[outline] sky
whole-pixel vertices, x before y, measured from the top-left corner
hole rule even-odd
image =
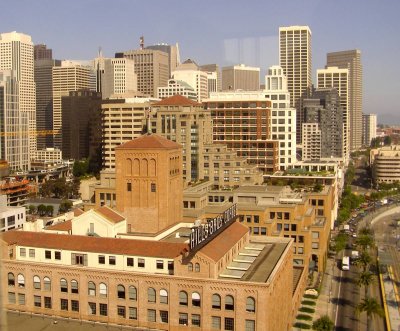
[[[262,68],[262,83],[265,71],[269,66],[278,64],[278,31],[280,26],[308,25],[312,32],[312,74],[314,83],[316,70],[325,67],[327,52],[355,49],[360,49],[362,53],[363,77],[363,113],[377,113],[379,118],[387,118],[387,113],[397,117],[400,125],[400,114],[397,96],[400,92],[400,0],[394,0],[225,0],[70,0],[1,0],[0,13],[0,33],[14,31],[31,35],[34,44],[43,43],[53,50],[53,57],[59,59],[89,60],[95,58],[100,46],[104,56],[113,57],[115,52],[138,48],[140,35],[145,37],[145,45],[160,43],[179,44],[181,61],[190,58],[199,64],[216,63],[223,66],[241,63]]]

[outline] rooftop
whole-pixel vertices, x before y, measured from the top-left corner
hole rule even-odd
[[[162,100],[154,104],[153,106],[162,106],[166,105],[173,106],[202,106],[201,104],[196,102],[181,95],[176,95],[169,97]]]
[[[155,134],[146,134],[120,145],[115,149],[179,149],[183,147],[179,144],[177,143]]]

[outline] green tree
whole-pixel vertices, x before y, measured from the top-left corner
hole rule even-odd
[[[28,210],[29,214],[33,214],[36,213],[36,206],[34,205],[29,205]]]
[[[387,146],[391,145],[392,141],[392,140],[391,136],[386,136],[385,135],[384,140],[383,142],[385,146]]]
[[[40,204],[39,206],[38,204],[37,210],[40,216],[44,216],[46,213],[46,206],[44,204]]]
[[[372,236],[370,235],[361,235],[357,238],[356,243],[363,251],[365,251],[369,248],[374,246],[374,240]]]
[[[53,194],[54,194],[56,198],[67,198],[68,196],[68,190],[66,180],[65,178],[58,178],[60,179],[56,179],[53,183]]]
[[[345,248],[347,244],[348,239],[347,235],[343,233],[339,233],[335,238],[335,242],[334,249],[335,250],[337,254],[338,253],[344,249],[346,249]]]
[[[316,192],[321,192],[323,188],[323,185],[319,183],[316,183],[313,188],[313,191]]]
[[[42,197],[51,197],[53,193],[54,180],[49,180],[45,182],[40,186],[40,192],[39,192]]]
[[[366,251],[362,251],[360,255],[357,260],[357,265],[362,267],[364,272],[366,272],[369,265],[372,261],[372,257]]]
[[[54,208],[52,205],[47,205],[46,208],[46,215],[50,217],[52,217],[53,216]]]
[[[364,271],[360,273],[356,281],[357,285],[361,288],[362,287],[364,287],[365,295],[365,297],[367,297],[368,291],[369,286],[375,282],[375,276],[369,271]]]
[[[88,160],[84,159],[82,160],[78,160],[74,162],[73,169],[73,175],[76,177],[81,177],[87,175],[89,171],[89,164]]]
[[[373,316],[377,316],[382,318],[384,317],[384,313],[383,309],[379,304],[375,298],[367,297],[365,298],[364,298],[362,302],[361,302],[357,305],[356,310],[359,313],[363,313],[364,311],[367,315],[367,331],[371,330],[372,320]]]
[[[361,228],[358,232],[359,232],[359,235],[367,235],[372,236],[373,234],[373,230],[369,227],[365,227]]]
[[[313,330],[322,331],[333,331],[335,326],[333,321],[332,321],[328,315],[323,315],[315,321],[313,322],[312,327]]]
[[[63,200],[60,205],[59,208],[59,213],[64,213],[69,211],[72,207],[72,202],[68,200]]]

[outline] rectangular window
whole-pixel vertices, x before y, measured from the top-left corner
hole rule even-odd
[[[101,255],[99,255],[98,258],[98,263],[101,264],[105,264],[105,256]]]
[[[200,315],[198,314],[192,314],[192,326],[196,326],[199,327],[201,326],[201,322]]]
[[[86,266],[87,264],[87,254],[83,254],[71,253],[71,264],[73,265],[77,265]]]
[[[47,259],[51,259],[51,251],[47,250],[45,250],[45,258]]]
[[[225,329],[223,330],[227,330],[232,331],[234,330],[234,318],[225,318]]]
[[[129,319],[136,320],[137,320],[137,308],[135,307],[129,307]]]
[[[145,259],[141,258],[139,258],[138,261],[138,267],[143,268],[145,267]]]
[[[168,311],[160,311],[160,319],[162,323],[168,323],[169,316],[168,315]]]
[[[11,304],[15,304],[16,302],[16,296],[14,292],[8,292],[8,302]]]
[[[258,215],[254,215],[254,223],[259,223],[259,216]]]
[[[56,261],[57,260],[61,260],[61,251],[56,251],[54,253]]]
[[[282,229],[282,223],[277,223],[277,230],[279,233]]]
[[[66,299],[61,299],[60,302],[60,309],[63,310],[68,311],[68,300]]]
[[[284,231],[289,231],[289,224],[284,224]]]
[[[117,315],[120,317],[125,318],[126,314],[126,310],[125,306],[117,306]]]
[[[245,331],[255,331],[255,321],[253,320],[246,320],[245,323]]]
[[[132,191],[132,184],[131,183],[127,183],[127,190],[128,192]]]
[[[148,309],[147,312],[147,318],[148,322],[156,322],[156,310],[150,309]]]
[[[291,231],[297,231],[297,224],[291,224]]]
[[[155,183],[151,183],[151,192],[156,192],[156,184]]]
[[[52,308],[52,298],[50,297],[44,297],[44,307],[50,309]]]
[[[187,326],[188,324],[188,314],[186,313],[179,313],[179,325],[183,325]]]
[[[270,212],[270,219],[274,219],[275,217],[275,212]]]
[[[35,258],[35,249],[29,249],[29,257],[31,258]]]
[[[304,248],[302,247],[298,247],[297,249],[297,253],[301,255],[302,254],[304,253]]]
[[[26,248],[20,248],[20,256],[22,257],[26,257]]]
[[[221,317],[217,316],[212,316],[211,327],[213,329],[215,329],[220,330],[221,328]]]
[[[41,307],[41,296],[36,296],[35,294],[34,299],[34,306],[37,307]]]
[[[25,305],[25,294],[21,293],[19,293],[18,296],[18,301],[19,305]]]
[[[319,247],[319,243],[315,242],[312,242],[312,249],[318,249]]]
[[[96,315],[96,303],[94,302],[88,302],[88,311],[89,315]]]
[[[319,239],[319,232],[312,232],[312,239]]]
[[[264,227],[259,228],[261,229],[261,235],[266,235],[267,233],[267,229]]]
[[[156,268],[159,269],[164,269],[164,264],[162,260],[157,260],[156,263]]]
[[[79,301],[75,300],[71,300],[71,310],[75,312],[79,312]]]
[[[127,266],[133,267],[134,265],[134,258],[129,258],[128,256],[127,261]]]
[[[259,227],[254,227],[253,230],[253,234],[255,235],[259,235]]]
[[[109,264],[111,265],[115,265],[116,263],[116,257],[114,256],[109,256]]]
[[[104,304],[100,303],[99,306],[99,311],[101,316],[107,316],[108,314],[108,309],[107,304]]]

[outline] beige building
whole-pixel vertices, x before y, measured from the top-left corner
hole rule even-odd
[[[400,182],[400,145],[392,145],[390,146],[386,146],[376,149],[372,149],[370,152],[370,163],[372,167],[372,176],[375,184],[385,183],[387,184],[391,184],[396,182]]]
[[[321,131],[319,123],[303,123],[302,128],[302,159],[307,161],[314,160],[321,160],[321,149],[324,146],[321,146]]]
[[[369,147],[373,138],[374,140],[377,136],[377,115],[375,114],[363,114],[363,146]]]
[[[220,69],[218,64],[208,64],[204,65],[201,65],[200,68],[201,70],[206,72],[207,73],[208,81],[208,91],[209,93],[213,92],[217,92],[221,91],[222,87],[222,78]]]
[[[347,51],[343,51],[328,53],[327,56],[327,67],[337,67],[343,69],[348,69],[348,84],[349,88],[348,93],[348,103],[349,123],[350,141],[349,139],[350,148],[350,152],[354,151],[360,148],[362,144],[362,86],[363,76],[361,60],[361,50],[351,50]]]
[[[137,91],[137,76],[135,73],[135,64],[132,59],[122,58],[117,58],[115,59],[103,59],[104,63],[104,71],[102,75],[101,90],[103,99],[109,98],[113,95],[118,94],[124,94],[128,92],[133,92]]]
[[[291,106],[297,109],[297,144],[301,143],[301,132],[303,120],[301,98],[309,96],[311,90],[312,80],[312,76],[311,72],[312,68],[311,43],[311,29],[307,26],[291,26],[287,27],[279,27],[279,65],[283,68],[283,72],[287,79],[291,102]]]
[[[232,66],[222,68],[222,91],[235,90],[255,91],[260,89],[260,68],[247,66],[243,64]]]
[[[195,101],[199,100],[195,89],[187,83],[183,81],[174,79],[169,79],[168,82],[168,86],[164,87],[159,87],[158,90],[158,97],[159,99],[163,99],[171,97],[175,95],[180,95],[185,97],[191,100]]]

